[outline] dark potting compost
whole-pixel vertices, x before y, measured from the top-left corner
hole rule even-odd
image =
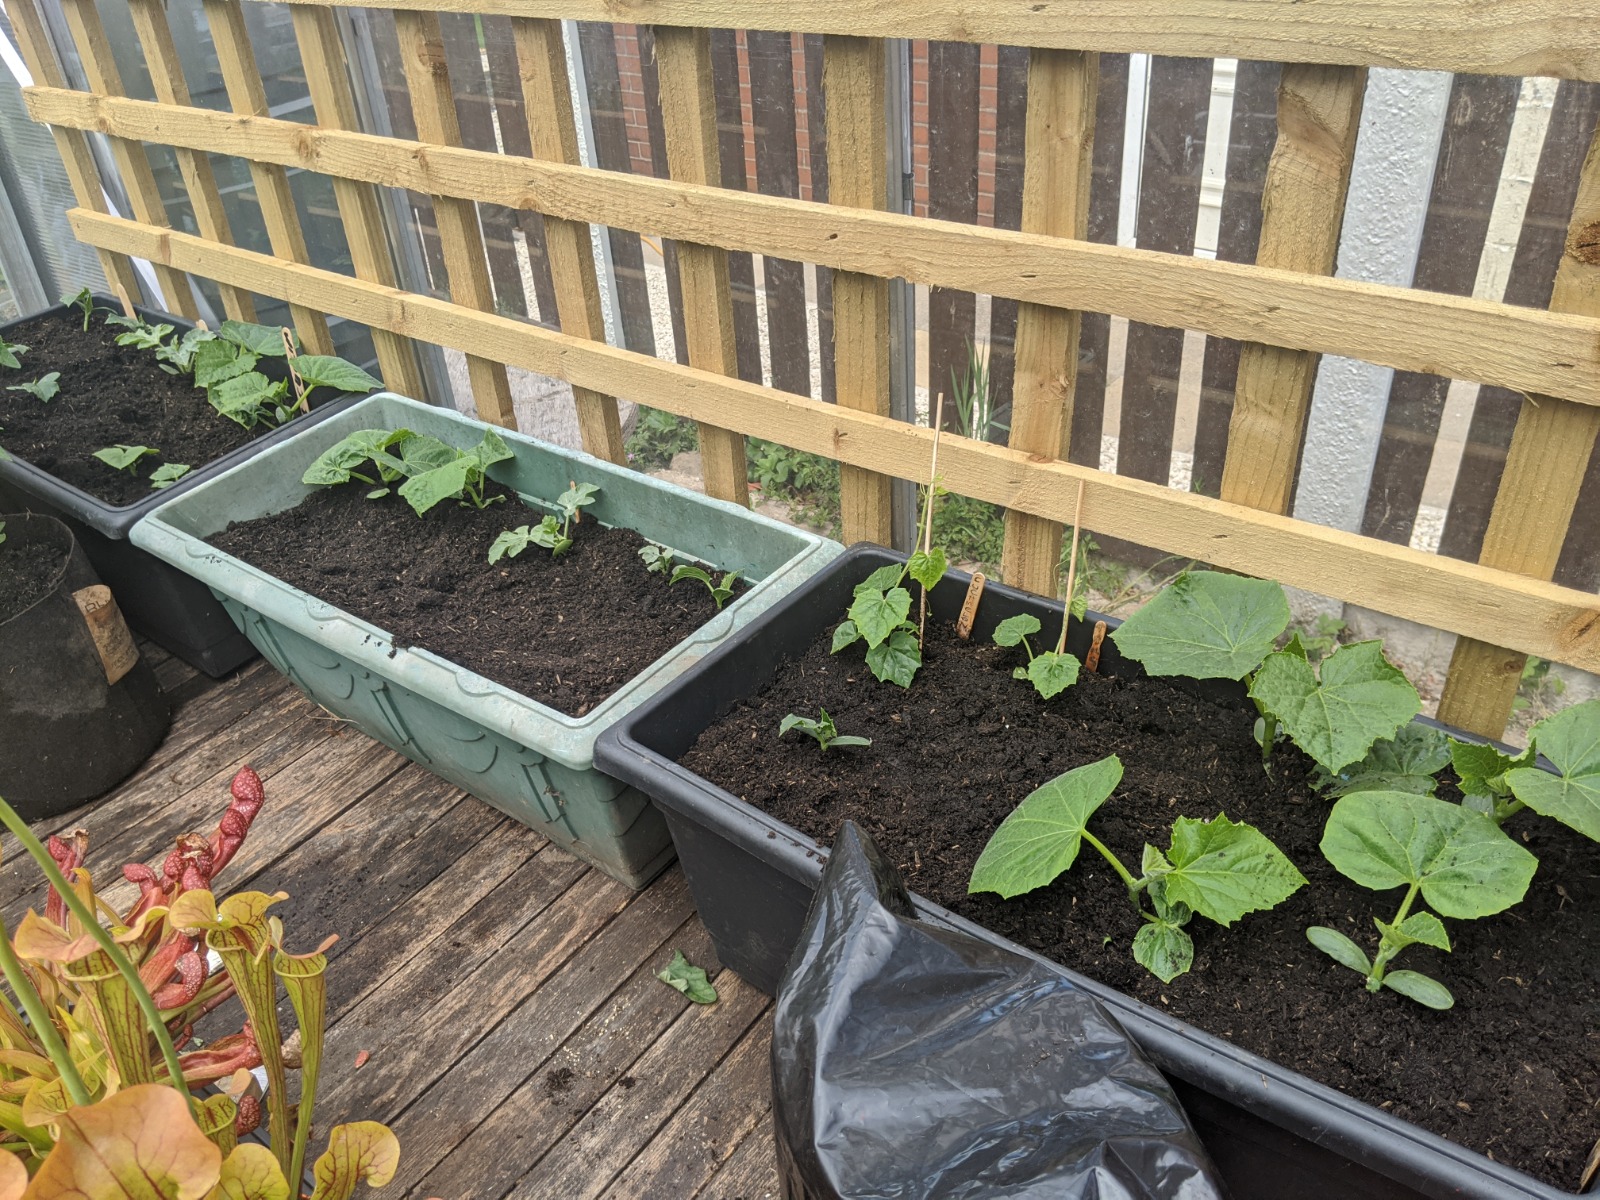
[[[588,518],[573,526],[574,546],[558,558],[536,546],[491,565],[487,550],[501,532],[541,518],[513,496],[479,511],[446,500],[419,518],[397,495],[369,502],[366,484],[350,484],[313,491],[297,508],[231,526],[208,539],[212,545],[392,633],[398,647],[418,646],[571,716],[582,716],[713,617],[718,610],[706,587],[690,579],[670,586],[666,577],[648,571],[637,553],[647,542],[632,530],[607,528]]]
[[[0,541],[0,623],[4,623],[27,609],[53,591],[60,577],[66,555],[63,548],[43,541],[31,541],[15,548]]]
[[[12,454],[112,506],[129,505],[152,494],[148,476],[163,463],[179,463],[198,468],[269,430],[266,426],[250,431],[217,413],[189,378],[164,372],[150,351],[114,344],[118,329],[104,325],[105,313],[97,309],[87,332],[76,309],[68,315],[49,313],[19,325],[9,333],[10,341],[28,346],[19,369],[0,368],[0,442]],[[153,446],[159,453],[137,463],[137,475],[115,469],[93,457],[95,451],[117,444]],[[28,393],[3,389],[50,373],[59,371],[59,392],[45,403]]]
[[[1201,698],[1161,678],[1112,679],[1084,671],[1077,685],[1047,702],[1011,674],[1024,651],[958,640],[947,626],[930,623],[923,667],[909,691],[873,679],[857,646],[830,655],[831,627],[759,694],[733,707],[681,759],[698,774],[827,846],[844,819],[854,819],[902,872],[909,888],[999,934],[1240,1046],[1564,1189],[1574,1190],[1600,1128],[1600,922],[1600,855],[1592,842],[1554,822],[1519,813],[1505,827],[1541,860],[1525,901],[1497,917],[1448,923],[1454,953],[1412,946],[1410,965],[1442,981],[1457,998],[1453,1011],[1435,1012],[1386,989],[1375,995],[1305,939],[1306,926],[1329,925],[1371,948],[1377,943],[1374,915],[1388,919],[1399,897],[1361,889],[1336,872],[1317,848],[1331,802],[1311,791],[1311,760],[1288,742],[1278,746],[1269,778],[1252,734],[1253,710]],[[1088,845],[1055,884],[1012,900],[966,893],[971,868],[992,833],[1029,792],[1057,774],[1113,754],[1125,764],[1122,782],[1088,827],[1126,862],[1137,863],[1146,841],[1165,851],[1174,818],[1227,816],[1256,826],[1283,850],[1310,882],[1274,910],[1249,914],[1226,930],[1198,917],[1188,927],[1196,945],[1193,971],[1166,984],[1137,965],[1129,950],[1140,921],[1120,880]],[[813,717],[825,707],[841,734],[871,737],[871,747],[820,751],[813,738],[777,733],[787,713]]]

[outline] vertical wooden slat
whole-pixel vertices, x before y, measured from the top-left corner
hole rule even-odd
[[[488,63],[491,95],[498,122],[498,130],[505,152],[510,155],[531,155],[528,116],[525,111],[514,35],[509,18],[496,16],[481,17]],[[519,209],[512,214],[523,233],[536,300],[542,319],[552,323],[558,310],[542,214],[529,209]],[[568,94],[565,111],[571,112],[570,98]],[[562,74],[565,79],[565,63],[563,59]]]
[[[1229,146],[1215,257],[1222,261],[1253,263],[1257,259],[1266,173],[1277,136],[1277,94],[1280,81],[1280,64],[1249,61],[1238,63],[1229,133]],[[1242,344],[1234,339],[1208,337],[1205,344],[1190,489],[1214,497],[1219,495]]]
[[[331,10],[317,5],[292,5],[291,10],[297,42],[317,123],[323,127],[346,130],[360,129],[341,38]],[[385,236],[383,218],[375,185],[333,177],[334,193],[357,278],[387,287],[396,287],[396,271]],[[372,328],[372,335],[380,369],[387,388],[418,399],[426,397],[419,364],[411,341],[388,330]]]
[[[1127,54],[1102,54],[1100,61],[1088,230],[1088,240],[1107,244],[1116,242],[1120,199],[1130,62]],[[1078,371],[1072,406],[1070,462],[1098,468],[1101,458],[1110,320],[1106,314],[1084,313],[1080,322]]]
[[[1158,57],[1152,59],[1137,220],[1138,248],[1188,255],[1193,254],[1214,62],[1209,59],[1181,59]],[[1171,452],[1184,331],[1131,322],[1127,338],[1117,467],[1119,474],[1167,484],[1171,473]]]
[[[747,35],[756,162],[756,190],[767,195],[791,197],[799,196],[792,36],[785,32],[750,30]],[[805,273],[803,263],[764,255],[763,266],[772,385],[778,389],[809,396],[811,385]]]
[[[99,16],[92,0],[63,0],[62,7],[91,91],[103,95],[121,96],[126,94]],[[107,140],[136,219],[147,224],[171,227],[145,147],[122,138],[110,136]],[[170,311],[192,320],[199,319],[199,310],[189,280],[182,272],[157,264],[154,270]]]
[[[1414,287],[1460,295],[1472,294],[1495,200],[1520,88],[1519,79],[1457,74],[1454,80],[1413,282]],[[1382,438],[1373,469],[1362,526],[1363,534],[1402,544],[1409,543],[1451,381],[1438,375],[1396,371],[1390,388]]]
[[[711,31],[714,93],[716,97],[721,186],[735,190],[748,190],[743,131],[739,59],[735,30],[721,29]],[[739,377],[750,382],[762,382],[760,334],[752,255],[747,252],[729,252],[728,259]],[[657,157],[658,172],[665,155],[664,136]],[[656,139],[660,126],[659,119],[652,122],[652,140]],[[653,113],[659,118],[659,103]]]
[[[146,59],[153,89],[160,104],[189,105],[190,94],[166,15],[164,0],[128,0],[130,15]],[[184,148],[173,149],[199,231],[208,240],[231,245],[231,232],[209,155]],[[255,321],[254,301],[248,291],[228,284],[217,284],[225,314],[234,320]]]
[[[804,39],[805,89],[805,110],[811,190],[811,199],[817,202],[828,202],[830,198],[828,166],[828,137],[824,95],[824,40],[822,35],[806,35]],[[830,403],[837,402],[837,385],[834,352],[832,269],[819,265],[815,267],[820,362],[823,400]]]
[[[1532,395],[1524,401],[1479,559],[1484,565],[1549,580],[1556,567],[1600,428],[1600,408]],[[1438,712],[1439,720],[1491,737],[1499,736],[1511,711],[1526,655],[1463,637],[1457,641]],[[1597,125],[1585,158],[1564,255],[1552,290],[1551,310],[1600,318],[1600,178],[1600,129]]]
[[[975,224],[978,214],[979,79],[982,47],[975,44],[932,41],[928,43],[928,216],[939,219]],[[928,295],[929,412],[937,392],[951,392],[952,371],[958,381],[965,373],[969,343],[975,338],[976,300],[974,293],[934,286]],[[957,428],[956,408],[952,402],[945,407],[945,427]]]
[[[402,54],[392,10],[371,10],[364,27],[370,38],[376,76],[373,82],[384,100],[384,111],[391,135],[404,140],[417,141],[417,133],[402,61]],[[442,296],[446,270],[431,196],[406,189],[401,193],[410,210],[412,223],[421,246],[430,284],[438,295]]]
[[[64,89],[66,82],[47,35],[35,0],[10,0],[7,9],[25,63],[35,83]],[[78,205],[97,213],[108,213],[102,182],[85,135],[82,131],[51,126],[51,131]],[[141,296],[138,276],[128,256],[98,248],[99,261],[107,282],[136,302]]]
[[[1098,72],[1098,56],[1073,51],[1033,50],[1030,56],[1027,92],[1026,164],[1021,222],[1024,231],[1083,240],[1088,230]],[[1014,381],[1010,442],[1011,448],[1058,459],[1066,454],[1072,425],[1071,408],[1076,375],[1080,318],[1078,312],[1020,303],[1017,314]],[[1063,529],[1059,523],[1008,509],[1002,566],[1006,583],[1046,596],[1055,595]]]
[[[437,13],[399,10],[394,15],[419,141],[450,147],[461,143],[456,111]],[[433,199],[452,302],[487,312],[495,312],[494,297],[474,202],[458,198],[437,196]],[[479,419],[515,429],[516,417],[505,365],[469,353],[466,363]]]
[[[709,37],[707,31],[659,26],[654,31],[668,163],[673,180],[715,186],[721,181]],[[690,365],[729,376],[738,375],[726,252],[718,248],[678,242],[678,258]],[[699,438],[705,488],[714,497],[747,506],[749,502],[744,437],[709,424],[699,425]]]
[[[560,21],[555,20],[512,18],[511,27],[522,84],[522,110],[526,119],[526,134],[533,158],[576,165],[580,162]],[[606,341],[603,314],[593,258],[590,228],[586,223],[551,217],[545,220],[543,229],[552,278],[555,303],[563,332],[601,342]],[[615,463],[627,462],[616,401],[612,397],[575,386],[573,390],[584,450]]]
[[[882,40],[830,35],[824,39],[824,90],[828,131],[829,203],[855,208],[883,209],[887,202],[886,48]],[[832,283],[835,384],[838,405],[885,416],[890,412],[889,289],[885,279],[835,270]],[[844,542],[865,540],[889,546],[892,535],[891,478],[848,465],[841,465],[841,504]]]
[[[1600,114],[1600,85],[1565,80],[1558,88],[1503,298],[1507,303],[1542,308],[1548,306],[1566,241],[1568,224],[1576,200],[1583,150]],[[1504,388],[1485,386],[1479,390],[1458,478],[1441,537],[1439,553],[1471,560],[1478,558],[1523,396]]]
[[[993,177],[993,217],[995,228],[1021,229],[1025,175],[1027,105],[1030,52],[1024,47],[1000,46],[997,51],[994,172]],[[988,372],[994,419],[1009,425],[1014,381],[1018,302],[994,295],[991,299],[988,339]]]
[[[269,116],[264,86],[251,46],[242,6],[235,0],[205,0],[204,7],[229,101],[234,113],[251,116]],[[304,233],[285,169],[278,165],[248,160],[253,185],[273,256],[301,264],[310,264]],[[302,346],[310,354],[331,355],[336,351],[324,315],[302,305],[291,304],[291,318]],[[136,0],[147,5],[151,0]]]
[[[1365,86],[1364,69],[1301,64],[1284,66],[1278,93],[1278,134],[1263,187],[1258,265],[1327,275],[1334,270]],[[1249,343],[1241,351],[1221,487],[1222,499],[1282,513],[1289,511],[1318,359],[1318,355]]]

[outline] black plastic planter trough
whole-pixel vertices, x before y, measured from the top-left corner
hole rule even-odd
[[[127,538],[131,527],[159,505],[251,457],[290,434],[345,409],[361,397],[353,394],[329,394],[304,415],[192,470],[178,482],[127,506],[113,506],[13,455],[0,459],[0,509],[41,513],[58,518],[70,528],[102,581],[109,587],[131,628],[212,677],[220,677],[258,655],[253,645],[240,633],[218,600],[203,584],[133,545]],[[193,323],[159,310],[136,307],[137,314],[147,322],[173,325],[178,337],[194,327]],[[6,338],[22,322],[69,311],[65,304],[0,327],[0,338]],[[257,368],[274,381],[286,377],[283,360],[265,359]],[[96,307],[120,313],[121,303],[108,296],[95,295]]]
[[[647,793],[663,810],[701,917],[711,934],[722,962],[768,994],[775,991],[819,881],[826,853],[816,842],[682,767],[676,761],[723,712],[759,690],[847,607],[855,585],[874,569],[905,557],[866,543],[855,547],[605,734],[595,748],[599,768]],[[1079,974],[1071,975],[1109,1008],[1169,1078],[1237,1200],[1315,1197],[1319,1200],[1445,1200],[1554,1200],[1571,1195],[1235,1046]],[[1031,611],[1049,628],[1061,619],[1062,605],[992,583],[985,591],[972,637],[986,640],[1001,619]],[[929,598],[934,617],[954,621],[969,578],[953,570]],[[1018,950],[1031,953],[920,897],[913,897],[923,917]],[[1099,670],[1112,675],[1138,670],[1106,640]],[[1067,648],[1081,659],[1087,650],[1094,615],[1071,630]]]

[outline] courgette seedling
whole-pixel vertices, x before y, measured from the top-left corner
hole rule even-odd
[[[571,528],[580,519],[581,509],[593,503],[600,490],[597,485],[572,483],[555,501],[562,515],[560,521],[553,515],[546,515],[538,524],[521,526],[501,533],[490,547],[488,561],[493,564],[505,556],[517,557],[531,544],[550,549],[553,558],[560,556],[572,547]]]
[[[367,392],[382,383],[357,365],[335,356],[296,354],[298,344],[292,332],[284,328],[230,320],[223,322],[215,334],[189,341],[189,335],[156,353],[171,362],[192,364],[195,386],[207,389],[208,401],[221,414],[249,429],[259,424],[282,425],[302,408],[299,397],[291,398],[288,380],[274,381],[256,369],[262,358],[292,358],[291,372],[300,379],[307,397],[317,386],[352,392]]]
[[[1041,631],[1042,623],[1031,614],[1018,614],[999,623],[992,636],[995,643],[1003,647],[1022,645],[1029,659],[1027,666],[1014,669],[1013,678],[1030,681],[1042,699],[1050,699],[1077,682],[1081,662],[1064,649],[1071,618],[1075,616],[1082,620],[1087,612],[1087,600],[1077,597],[1076,581],[1084,483],[1079,481],[1070,553],[1067,586],[1068,603],[1063,613],[1061,629],[1055,649],[1035,652],[1026,638]]]
[[[120,444],[94,451],[93,456],[114,469],[127,471],[137,477],[137,464],[146,457],[160,454],[157,449],[140,445],[127,445]]]
[[[375,501],[390,494],[394,484],[404,479],[397,490],[419,517],[443,500],[456,499],[461,505],[481,509],[506,498],[502,495],[486,495],[487,467],[512,456],[501,437],[492,429],[486,429],[479,444],[470,450],[461,450],[438,439],[406,429],[369,429],[354,431],[319,456],[304,472],[301,482],[315,486],[330,486],[356,481],[372,486],[366,497]],[[370,461],[373,469],[369,475],[364,469]]]
[[[1600,700],[1590,700],[1572,706],[1532,726],[1527,750],[1519,756],[1506,756],[1493,747],[1452,741],[1449,751],[1468,806],[1483,812],[1498,824],[1525,808],[1564,824],[1592,840],[1600,841]],[[1540,754],[1555,768],[1553,773],[1535,765]]]
[[[1416,971],[1390,969],[1390,962],[1408,946],[1421,944],[1448,951],[1452,948],[1443,924],[1433,913],[1413,910],[1419,897],[1441,915],[1458,919],[1475,919],[1503,911],[1522,899],[1537,867],[1537,859],[1479,812],[1435,798],[1408,793],[1379,791],[1348,794],[1333,806],[1320,846],[1328,862],[1353,882],[1379,892],[1403,886],[1406,891],[1392,920],[1374,919],[1381,938],[1372,959],[1351,937],[1330,928],[1315,925],[1306,930],[1311,943],[1341,964],[1363,975],[1370,993],[1387,987],[1431,1008],[1448,1009],[1455,1003],[1450,991],[1437,981]]]
[[[56,396],[60,390],[59,382],[60,372],[49,372],[35,380],[9,386],[5,390],[25,392],[33,396],[41,402],[47,402]]]
[[[935,547],[930,551],[919,551],[904,563],[893,563],[877,569],[856,586],[846,619],[834,631],[831,650],[833,654],[863,639],[867,643],[866,663],[876,678],[908,689],[922,662],[922,649],[916,624],[910,620],[911,592],[902,584],[907,575],[930,591],[945,574],[945,551]]]
[[[662,545],[650,543],[637,551],[648,572],[666,575],[671,572],[674,555],[673,551]]]
[[[825,752],[831,747],[864,747],[872,745],[872,739],[859,736],[838,734],[834,721],[825,709],[819,709],[820,719],[813,720],[794,714],[785,715],[780,724],[779,733],[780,739],[793,729],[813,738],[817,741],[821,750]]]
[[[20,369],[22,356],[27,353],[29,349],[27,345],[16,343],[9,343],[0,337],[0,366],[13,369]]]
[[[94,309],[94,303],[93,296],[89,287],[85,286],[74,294],[63,294],[59,299],[62,304],[70,308],[75,306],[82,312],[82,331],[87,333]]]
[[[1272,647],[1289,626],[1290,612],[1281,587],[1273,582],[1214,572],[1193,571],[1184,573],[1111,634],[1121,653],[1141,663],[1149,674],[1243,680],[1260,715],[1255,734],[1267,765],[1281,729],[1331,775],[1362,759],[1379,739],[1391,738],[1422,709],[1418,693],[1401,672],[1388,663],[1378,640],[1342,645],[1313,666],[1297,634],[1278,652]]]
[[[1122,762],[1114,755],[1056,776],[1027,796],[993,834],[973,867],[968,893],[995,892],[1008,899],[1047,885],[1072,866],[1084,841],[1100,853],[1122,881],[1143,922],[1132,943],[1133,958],[1166,983],[1190,970],[1194,945],[1185,927],[1196,912],[1225,927],[1252,911],[1271,909],[1307,882],[1287,857],[1263,834],[1248,824],[1231,822],[1223,813],[1208,821],[1180,817],[1174,823],[1167,852],[1146,843],[1137,877],[1086,826],[1091,816],[1109,799],[1122,777]]]
[[[164,490],[180,480],[190,473],[191,468],[188,464],[170,463],[164,463],[153,472],[149,478],[149,483],[153,490]]]
[[[114,338],[115,343],[120,346],[130,346],[137,349],[155,350],[162,347],[166,337],[175,330],[171,324],[149,324],[137,317],[114,315],[107,318],[107,324],[123,326],[125,331]]]
[[[717,610],[721,610],[734,593],[734,585],[738,577],[738,571],[725,572],[722,576],[720,582],[714,582],[710,573],[696,565],[684,564],[675,568],[672,573],[669,586],[674,585],[684,580],[695,580],[705,585],[715,602]]]

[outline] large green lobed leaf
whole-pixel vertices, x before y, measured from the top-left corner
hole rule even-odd
[[[1209,822],[1181,817],[1174,823],[1170,849],[1166,857],[1171,869],[1163,877],[1168,902],[1183,904],[1225,927],[1249,912],[1272,908],[1286,899],[1307,882],[1303,876],[1275,844],[1251,825],[1233,822],[1221,813]]]
[[[1401,792],[1359,792],[1340,799],[1329,814],[1320,849],[1335,868],[1359,885],[1379,891],[1416,884],[1428,905],[1444,916],[1470,920],[1500,912],[1521,900],[1537,867],[1537,859],[1484,815],[1444,800]]]
[[[974,866],[969,882],[969,893],[995,892],[1008,899],[1049,884],[1072,865],[1078,854],[1087,820],[1108,799],[1122,778],[1123,766],[1114,755],[1056,776],[1029,794],[995,831]]]
[[[1124,622],[1111,636],[1123,654],[1141,663],[1149,674],[1239,680],[1258,666],[1287,626],[1291,615],[1282,588],[1274,582],[1215,572],[1196,571],[1182,575]]]
[[[1323,772],[1318,785],[1334,797],[1361,791],[1403,791],[1421,795],[1434,795],[1437,783],[1436,774],[1451,762],[1451,742],[1443,732],[1435,728],[1411,722],[1401,727],[1393,738],[1378,740],[1360,762],[1335,774]]]
[[[891,632],[907,619],[911,603],[910,591],[902,587],[894,587],[886,592],[870,589],[859,589],[848,611],[848,616],[870,647],[876,647],[885,641]]]
[[[1362,759],[1379,739],[1391,737],[1422,708],[1417,692],[1404,675],[1384,658],[1381,641],[1367,641],[1344,646],[1322,661],[1320,683],[1310,663],[1289,652],[1274,653],[1264,661],[1251,684],[1250,695],[1275,715],[1296,743],[1329,772],[1335,773]]]
[[[1592,700],[1573,706],[1537,724],[1531,732],[1531,748],[1549,759],[1559,773],[1554,775],[1531,766],[1517,766],[1504,776],[1514,796],[1534,811],[1561,822],[1596,841],[1600,841],[1600,700]]]

